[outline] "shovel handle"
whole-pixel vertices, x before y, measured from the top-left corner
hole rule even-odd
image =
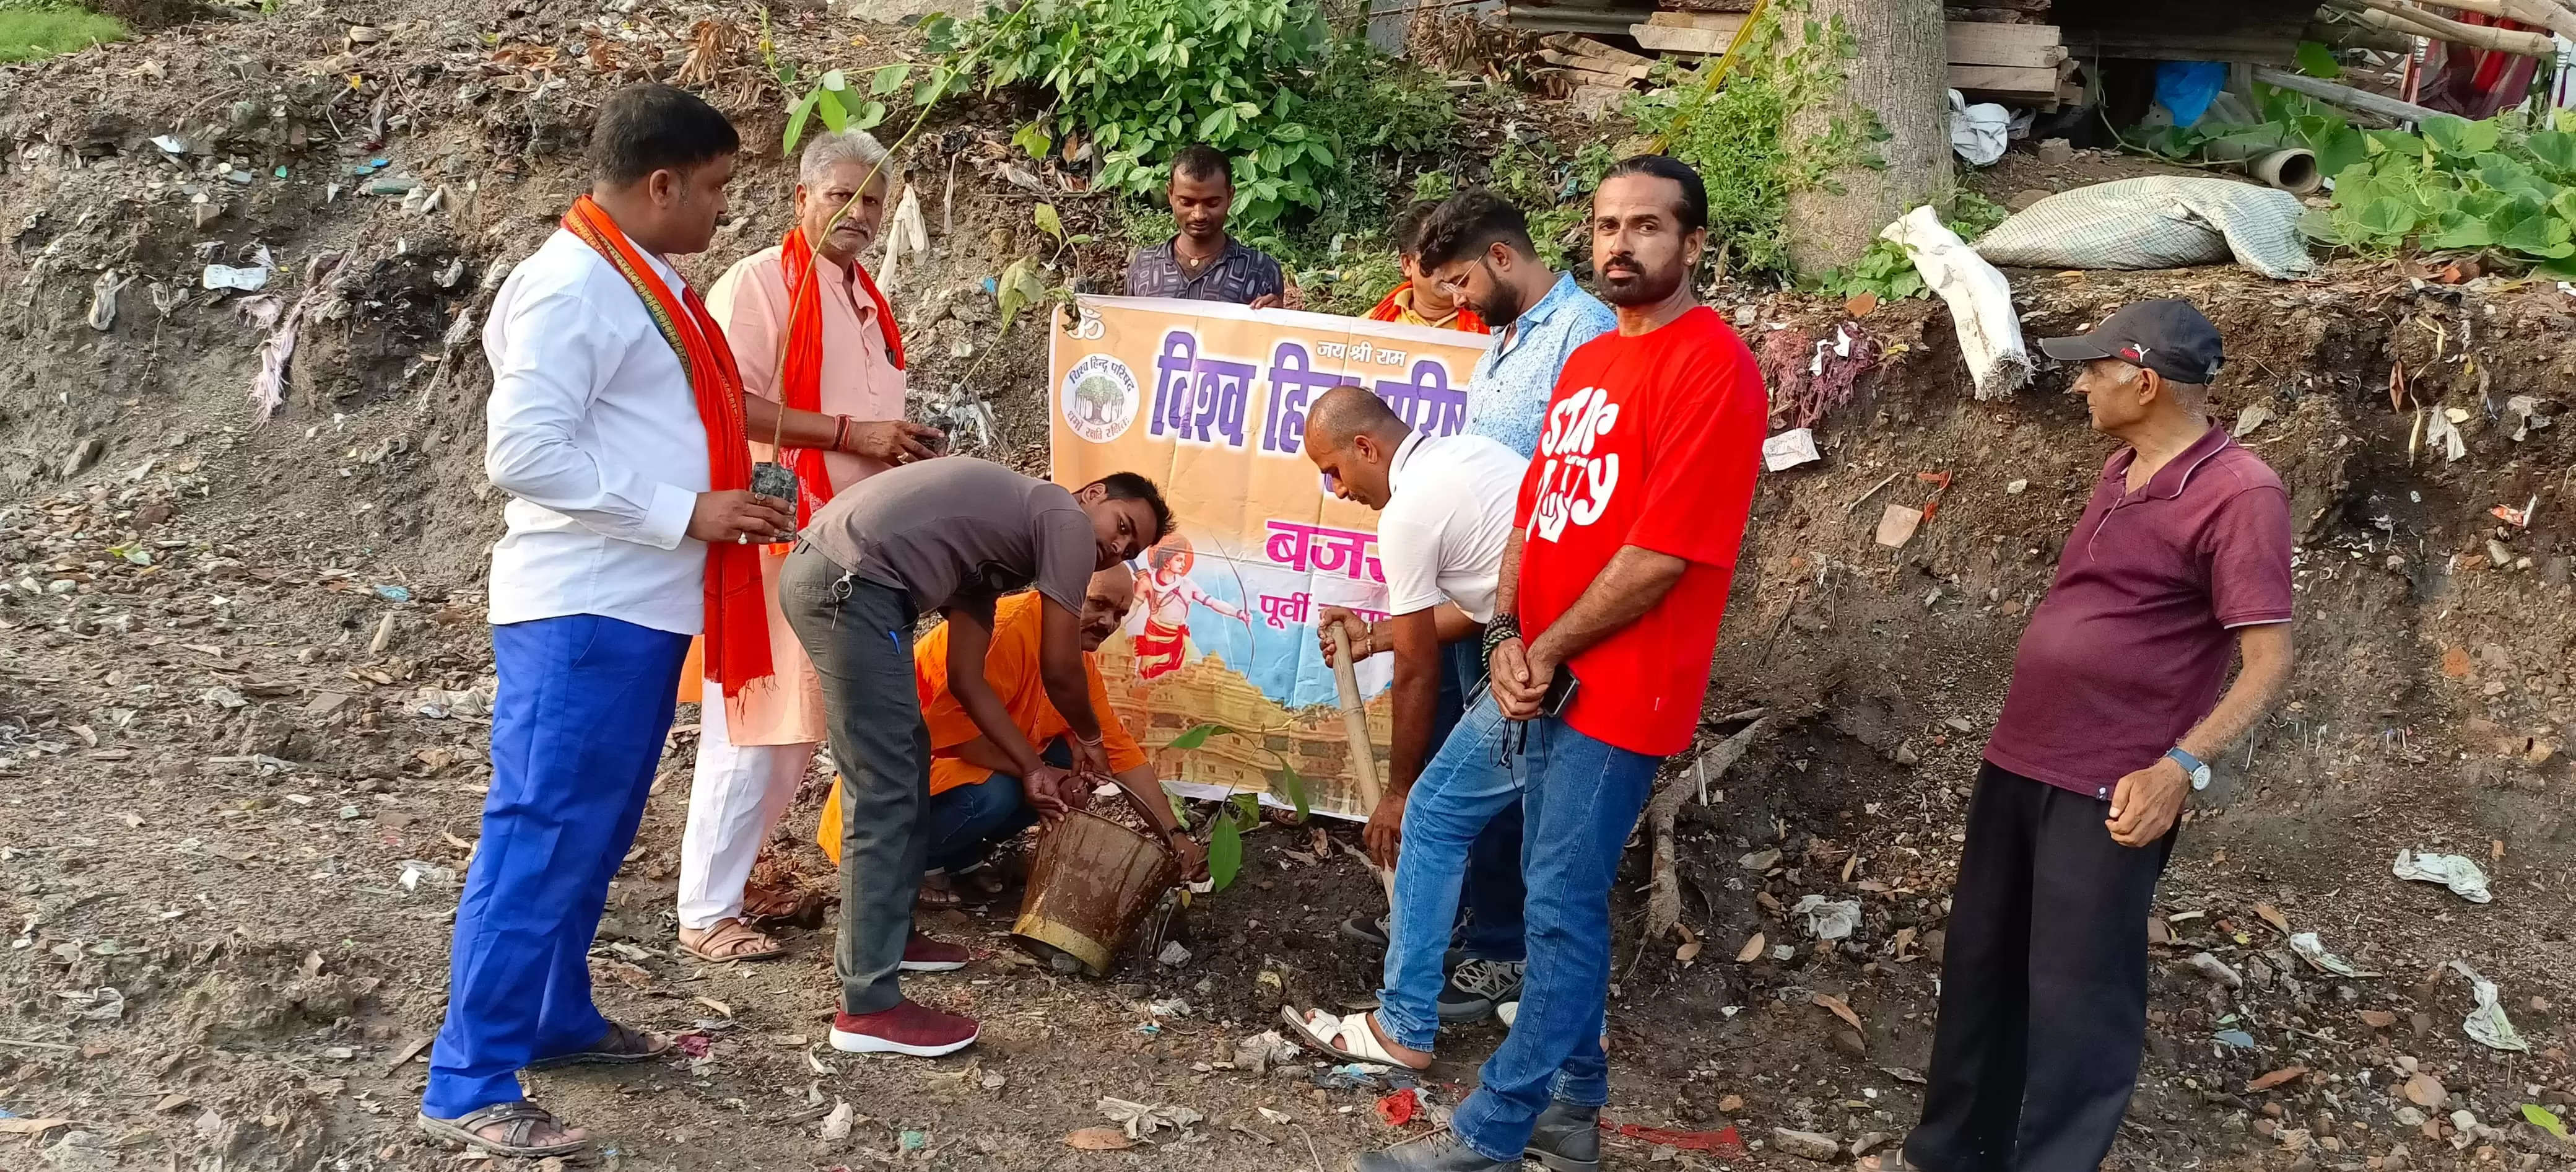
[[[1382,788],[1376,772],[1374,751],[1358,686],[1347,633],[1339,623],[1328,627],[1336,651],[1334,669],[1339,706],[1349,747],[1352,775],[1363,807],[1373,812],[1382,798]],[[1391,902],[1393,895],[1393,874],[1371,863]]]

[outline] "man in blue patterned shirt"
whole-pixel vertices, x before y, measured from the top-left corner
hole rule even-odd
[[[1228,158],[1209,146],[1192,144],[1175,153],[1167,196],[1179,233],[1161,245],[1137,250],[1126,271],[1126,291],[1129,296],[1228,302],[1263,310],[1294,302],[1278,261],[1231,238],[1225,229],[1234,194]]]
[[[1535,453],[1545,413],[1562,366],[1576,348],[1616,327],[1616,317],[1604,303],[1579,287],[1570,274],[1553,273],[1538,256],[1521,211],[1492,193],[1477,188],[1445,200],[1422,231],[1418,265],[1431,280],[1474,309],[1495,332],[1490,348],[1472,370],[1465,433],[1489,437],[1529,457]]]

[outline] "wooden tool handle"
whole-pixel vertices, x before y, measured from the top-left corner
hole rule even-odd
[[[1336,653],[1334,667],[1338,699],[1350,752],[1352,774],[1363,806],[1373,813],[1381,799],[1382,789],[1376,770],[1373,746],[1357,681],[1347,631],[1337,622],[1329,626]],[[1392,901],[1394,877],[1390,871],[1377,868],[1372,864]]]

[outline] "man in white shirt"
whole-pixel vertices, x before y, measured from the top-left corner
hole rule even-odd
[[[417,1123],[433,1136],[516,1159],[574,1153],[589,1141],[522,1097],[519,1070],[572,1063],[646,1061],[670,1043],[605,1019],[591,1002],[587,960],[609,884],[631,846],[674,711],[677,681],[692,635],[706,629],[708,677],[730,692],[771,673],[761,622],[756,544],[794,528],[788,503],[751,493],[747,429],[784,435],[790,444],[830,447],[841,421],[746,397],[721,331],[664,256],[705,250],[721,214],[739,140],[726,118],[698,98],[664,85],[632,85],[602,103],[589,149],[594,182],[551,239],[515,268],[494,302],[484,341],[495,379],[487,410],[487,476],[510,497],[488,580],[498,688],[492,723],[492,784],[455,920],[448,1001]]]
[[[1434,437],[1413,431],[1383,400],[1360,386],[1343,386],[1321,396],[1308,411],[1305,453],[1333,483],[1336,495],[1380,510],[1376,534],[1388,589],[1387,620],[1371,624],[1340,608],[1325,608],[1318,627],[1330,661],[1332,627],[1344,629],[1356,658],[1393,653],[1391,780],[1364,833],[1370,854],[1381,867],[1394,867],[1416,836],[1402,832],[1416,819],[1444,817],[1442,810],[1411,806],[1413,783],[1462,714],[1476,680],[1476,637],[1493,613],[1496,584],[1527,459],[1495,440],[1473,435]],[[1469,919],[1460,941],[1464,955],[1444,987],[1440,981],[1448,913],[1420,941],[1405,938],[1406,907],[1396,907],[1382,999],[1389,1033],[1427,1053],[1439,1023],[1471,1024],[1516,998],[1523,963],[1520,811],[1515,801],[1479,829],[1462,857],[1434,867],[1456,901],[1462,876]],[[1399,905],[1421,897],[1400,881],[1395,892]]]

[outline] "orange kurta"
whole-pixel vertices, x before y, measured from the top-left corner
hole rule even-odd
[[[1039,749],[1071,731],[1046,694],[1041,669],[1042,604],[1038,593],[1026,592],[1005,597],[997,604],[992,639],[985,659],[985,676],[1017,728]],[[948,626],[943,622],[914,644],[916,683],[933,750],[930,791],[933,795],[991,779],[993,771],[966,762],[955,754],[958,748],[983,734],[947,687]],[[1100,722],[1106,752],[1113,771],[1122,772],[1148,764],[1148,756],[1113,713],[1094,655],[1084,654],[1091,705]],[[816,841],[837,863],[841,825],[838,780],[823,810]]]
[[[889,357],[875,307],[845,272],[825,262],[820,264],[824,362],[820,388],[821,411],[871,421],[901,418],[905,406],[906,374]],[[778,577],[787,551],[771,546],[761,558],[775,677],[759,681],[728,701],[727,730],[732,744],[765,745],[812,743],[827,739],[827,724],[818,679],[779,606]],[[777,245],[736,262],[712,287],[706,300],[736,355],[747,392],[778,401],[779,363],[790,302]],[[836,493],[887,467],[882,461],[833,451],[824,456]],[[682,675],[680,700],[699,702],[702,670],[695,645]],[[772,458],[764,436],[751,437],[754,461]]]

